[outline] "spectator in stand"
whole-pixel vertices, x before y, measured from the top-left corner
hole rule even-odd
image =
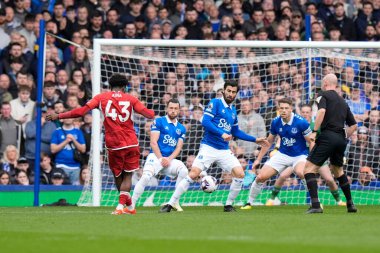
[[[103,16],[101,12],[96,10],[92,15],[91,17],[90,24],[91,24],[89,30],[90,36],[89,36],[91,40],[98,38],[102,38],[103,33],[104,31]]]
[[[112,8],[107,11],[107,13],[105,25],[106,28],[105,29],[109,30],[112,32],[113,38],[119,38],[120,36],[120,32],[122,24],[119,21],[119,11],[116,9]],[[136,19],[135,20],[136,22]]]
[[[90,28],[89,17],[89,13],[88,8],[84,5],[82,5],[77,8],[77,18],[73,25],[73,31],[79,31],[83,28],[88,29]]]
[[[357,136],[357,141],[351,144],[349,148],[347,160],[347,171],[352,174],[350,175],[354,180],[358,178],[359,172],[361,167],[366,166],[373,168],[377,168],[375,174],[379,174],[379,155],[380,157],[379,149],[377,149],[369,142],[368,129],[364,126],[358,127]]]
[[[238,118],[240,129],[250,135],[258,137],[266,137],[266,129],[264,120],[261,115],[252,110],[252,106],[249,99],[242,99],[241,102],[241,111],[238,115]],[[239,140],[237,142],[239,146],[243,147],[246,152],[246,156],[252,154],[258,147],[257,143],[246,142]]]
[[[345,10],[344,8],[344,4],[339,2],[334,5],[334,14],[329,17],[326,24],[327,29],[330,31],[332,27],[338,28],[345,39],[351,41],[355,41],[357,37],[354,23],[352,19],[346,16]]]
[[[0,127],[1,139],[0,156],[2,156],[8,146],[18,146],[18,142],[20,141],[21,137],[21,129],[17,122],[16,121],[11,115],[11,110],[12,110],[11,106],[9,102],[3,102],[1,105]]]
[[[91,173],[89,167],[88,169],[88,165],[83,165],[80,172],[80,185],[88,185],[90,183],[91,177]]]
[[[48,81],[44,83],[43,92],[43,103],[48,107],[52,107],[59,99],[59,97],[57,93],[56,92],[56,86],[54,82]]]
[[[21,157],[17,160],[16,175],[18,171],[22,171],[25,172],[31,185],[32,184],[34,183],[34,171],[30,166],[27,159],[25,157]]]
[[[373,172],[372,168],[367,166],[365,166],[360,168],[359,173],[358,179],[354,181],[352,185],[363,186],[369,186],[371,182],[376,180],[377,178],[375,174]]]
[[[0,185],[10,185],[11,183],[11,179],[10,174],[6,171],[0,170]]]
[[[15,181],[14,178],[16,171],[17,165],[17,161],[19,158],[19,153],[17,148],[13,145],[9,145],[5,148],[0,165],[0,169],[5,171],[9,173],[11,177],[11,181],[13,182]]]
[[[27,47],[33,54],[34,52],[34,48],[37,38],[34,31],[35,27],[34,28],[35,22],[35,16],[32,14],[27,14],[23,23],[23,28],[18,32],[22,35],[25,36],[25,37],[27,41]]]
[[[10,81],[9,76],[5,74],[1,74],[0,77],[0,104],[3,102],[10,102],[13,98],[10,92],[8,91],[10,86]]]
[[[369,142],[375,149],[379,149],[380,147],[380,111],[377,109],[371,109],[369,113],[369,118],[365,121],[364,126],[367,127],[367,128],[369,132]]]
[[[74,51],[74,50],[78,47],[70,43],[70,45],[66,47],[64,51],[63,56],[64,63],[68,63],[72,58]],[[71,36],[71,40],[75,43],[79,45],[81,45],[83,40],[79,32],[80,31],[75,31],[77,32],[73,32]]]
[[[87,51],[83,48],[77,47],[74,50],[72,59],[66,64],[66,68],[65,69],[68,75],[71,76],[73,70],[76,69],[81,69],[85,77],[86,82],[87,81],[91,79],[90,70],[90,63],[87,55]]]
[[[17,16],[16,18],[14,10],[12,7],[8,6],[6,7],[5,8],[6,15],[5,17],[6,23],[4,27],[5,32],[9,34],[12,32],[20,29],[22,24],[23,20],[20,20]]]
[[[50,145],[52,154],[55,154],[55,159],[56,167],[63,169],[70,179],[70,183],[74,185],[79,185],[79,181],[80,163],[74,159],[74,153],[76,148],[82,154],[86,151],[85,142],[82,132],[78,129],[74,128],[73,119],[64,119],[62,126],[54,131]]]
[[[21,185],[29,185],[31,184],[27,174],[25,171],[20,170],[16,172],[15,177],[16,184]]]
[[[198,15],[197,11],[193,8],[192,7],[188,7],[186,10],[185,17],[183,24],[186,28],[188,32],[186,39],[190,39],[199,40],[203,38],[203,33],[201,29],[201,26],[198,20]],[[176,28],[173,30],[176,31]]]
[[[30,99],[31,91],[30,87],[24,86],[20,86],[19,88],[18,97],[9,102],[12,109],[11,112],[12,118],[13,118],[22,124],[22,127],[24,131],[25,129],[26,122],[30,121],[32,118],[35,105],[34,101]]]
[[[351,89],[351,95],[349,99],[348,98],[347,103],[354,116],[356,121],[358,124],[358,126],[362,126],[364,122],[368,117],[368,113],[371,108],[370,109],[370,104],[363,100],[360,96],[360,88],[359,83],[353,83]]]
[[[32,169],[33,167],[34,169],[35,159],[36,129],[36,119],[37,118],[33,117],[34,119],[26,123],[25,132],[25,156],[29,163]],[[53,133],[56,129],[56,125],[52,122],[46,122],[45,118],[48,108],[44,107],[40,110],[42,111],[41,122],[41,143],[40,150],[45,153],[49,155],[51,154],[50,149],[50,143]]]
[[[246,35],[250,33],[251,32],[255,32],[259,29],[265,26],[264,19],[264,14],[263,10],[259,7],[253,10],[251,17],[251,19],[245,21],[243,25],[242,26],[242,30]]]
[[[374,25],[372,24],[368,24],[365,29],[365,39],[363,40],[367,41],[371,41],[373,42],[378,40],[377,36],[376,35],[376,30]]]
[[[332,15],[333,17],[334,9],[333,5],[334,1],[332,0],[322,0],[322,2],[319,6],[318,10],[318,14],[317,14],[319,19],[320,19],[326,24],[328,20]]]
[[[53,172],[51,178],[51,184],[56,186],[60,186],[64,184],[65,176],[65,175],[60,172]]]
[[[141,0],[131,0],[129,3],[129,11],[121,16],[120,21],[124,24],[134,22],[135,18],[141,15],[142,15],[142,11],[143,3]]]
[[[359,12],[357,17],[355,21],[355,26],[357,33],[357,39],[361,41],[365,40],[366,36],[365,35],[365,31],[368,24],[376,24],[378,20],[376,18],[373,14],[373,10],[374,10],[373,4],[369,1],[365,1],[363,4],[363,8]]]

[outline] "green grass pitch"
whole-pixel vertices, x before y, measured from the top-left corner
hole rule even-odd
[[[306,206],[286,206],[270,207],[260,206],[248,211],[239,210],[235,213],[222,213],[222,207],[184,207],[185,211],[181,213],[175,212],[162,214],[158,214],[158,208],[138,208],[138,214],[133,216],[129,215],[114,216],[109,214],[113,209],[109,207],[94,208],[90,207],[56,207],[0,208],[0,253],[49,252],[75,253],[146,252],[177,252],[181,253],[188,252],[227,252],[231,253],[240,252],[276,252],[280,253],[289,252],[343,252],[347,253],[380,252],[380,206],[358,206],[360,212],[356,214],[347,214],[345,207],[331,206],[325,206],[325,214],[305,215]]]

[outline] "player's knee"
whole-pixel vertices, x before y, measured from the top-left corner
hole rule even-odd
[[[266,177],[265,179],[261,174],[258,174],[255,180],[257,183],[263,183],[266,181]]]
[[[188,174],[189,177],[193,180],[197,179],[201,172],[201,170],[193,168],[192,168],[190,172]]]
[[[184,166],[181,166],[178,172],[178,177],[182,177],[183,178],[187,176],[188,174],[188,168],[187,170],[186,166],[182,165]]]
[[[150,180],[151,178],[152,176],[153,178],[153,173],[149,170],[144,170],[143,173],[142,177],[146,178]]]

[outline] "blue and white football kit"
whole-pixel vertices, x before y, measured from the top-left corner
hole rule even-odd
[[[177,121],[174,123],[171,122],[167,115],[163,117],[157,118],[151,126],[151,131],[161,133],[157,142],[160,151],[163,157],[169,157],[173,153],[176,148],[179,139],[185,140],[186,129],[182,124]],[[153,150],[150,150],[150,153],[147,157],[146,161],[144,165],[144,171],[149,167],[154,168],[154,177],[159,173],[169,176],[173,178],[177,176],[179,169],[184,166],[183,162],[177,159],[173,159],[170,164],[167,168],[162,168],[161,162],[153,152]]]
[[[222,138],[223,133],[230,134],[240,139],[254,142],[256,139],[251,136],[246,134],[239,129],[237,115],[235,106],[227,104],[223,98],[218,98],[211,100],[204,112],[204,116],[202,122],[205,132],[198,155],[194,161],[193,166],[205,171],[215,162],[224,170],[230,172],[233,168],[241,166],[238,160],[229,149],[229,143]]]
[[[279,151],[265,163],[280,173],[285,169],[290,166],[294,169],[296,165],[300,162],[305,162],[309,151],[308,150],[307,143],[304,138],[312,133],[309,124],[306,119],[305,119],[299,115],[292,113],[290,121],[286,123],[279,116],[274,119],[271,124],[270,133],[275,136],[277,135],[280,136],[281,140]]]
[[[143,174],[138,183],[136,184],[132,198],[132,204],[134,208],[138,200],[144,191],[150,180],[153,176],[157,176],[159,173],[173,178],[177,177],[177,181],[176,185],[186,177],[189,171],[182,161],[174,159],[170,162],[169,166],[164,168],[161,164],[161,160],[157,158],[156,154],[151,150],[149,155],[147,157],[143,170]],[[160,133],[157,143],[162,156],[163,157],[169,157],[175,150],[180,139],[185,141],[186,128],[176,120],[174,123],[170,120],[168,116],[157,118],[151,126],[151,131]],[[177,210],[179,210],[179,205],[176,205]]]

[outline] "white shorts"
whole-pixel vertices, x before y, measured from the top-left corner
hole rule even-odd
[[[182,161],[175,159],[173,159],[168,167],[164,168],[161,164],[159,160],[154,153],[150,153],[147,157],[143,170],[147,170],[149,167],[153,168],[154,177],[155,175],[156,177],[159,173],[170,177],[173,178],[177,177],[180,168],[185,167],[186,169],[186,167]]]
[[[275,155],[270,158],[264,165],[268,165],[273,168],[280,173],[288,167],[292,167],[294,171],[294,169],[299,162],[306,162],[307,155],[302,155],[294,157],[289,156],[284,154],[280,152],[276,152]]]
[[[207,170],[214,162],[219,166],[220,166],[222,170],[229,172],[231,172],[233,168],[237,167],[241,167],[241,165],[237,158],[235,157],[231,151],[232,150],[219,150],[207,145],[203,144],[200,147],[200,148],[199,152],[193,163],[193,167],[197,167],[203,171]]]

